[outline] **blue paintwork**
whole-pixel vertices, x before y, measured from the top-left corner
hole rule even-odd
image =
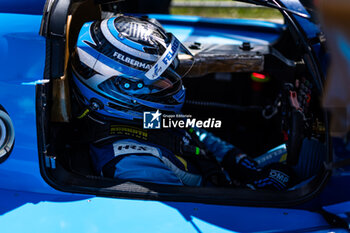
[[[295,21],[298,26],[302,29],[302,32],[308,40],[314,39],[319,37],[321,31],[319,25],[317,25],[313,23],[308,19],[295,15],[291,15],[291,16]],[[323,75],[326,75],[327,71],[327,64],[329,64],[329,55],[324,53],[324,52],[319,43],[315,43],[317,44],[312,45],[313,52],[314,52],[318,59],[318,61],[321,67],[322,67]],[[286,8],[300,12],[309,15],[307,11],[299,1],[300,0],[279,0]]]
[[[350,66],[350,45],[343,35],[339,33],[339,35],[337,35],[337,42],[339,46],[339,50],[341,51],[343,55],[346,59],[349,66]]]
[[[12,13],[31,14],[42,15],[45,2],[45,0],[1,0],[0,3],[0,13]]]
[[[349,218],[349,216],[343,215],[348,212],[349,212],[350,208],[350,201],[346,202],[344,202],[340,204],[336,204],[325,207],[326,210],[334,214],[336,214],[340,216],[345,218]]]
[[[318,26],[307,19],[296,15],[292,15],[292,16],[301,27],[306,36],[310,39],[311,38],[317,37],[317,35],[320,31]],[[281,3],[287,8],[293,10],[309,15],[309,14],[307,11],[299,1],[300,0],[280,0]]]
[[[302,230],[309,231],[327,229],[328,225],[319,215],[308,211],[267,208],[256,208],[221,206],[187,203],[180,203],[148,201],[142,201],[102,198],[98,197],[80,200],[70,200],[59,195],[44,195],[35,193],[17,192],[2,190],[0,194],[0,199],[9,201],[0,203],[0,210],[2,214],[0,218],[1,232],[28,232],[29,228],[31,232],[112,232],[167,232],[223,232],[250,232],[254,230],[280,232]],[[22,224],[16,224],[20,218]]]
[[[0,70],[2,71],[0,75],[0,85],[1,89],[0,102],[8,112],[13,122],[15,130],[15,145],[10,158],[0,165],[0,187],[5,187],[9,189],[45,192],[55,192],[43,180],[40,174],[39,170],[36,129],[35,96],[35,85],[24,85],[24,83],[42,79],[45,57],[45,41],[38,34],[41,18],[41,16],[36,16],[13,14],[0,14],[0,21],[5,23],[2,25],[0,33]]]
[[[313,201],[318,201],[320,205],[324,206],[331,205],[338,203],[349,201],[350,193],[350,186],[348,185],[350,180],[350,166],[344,166],[346,167],[339,168],[334,170],[333,175],[327,186],[321,195]],[[345,144],[343,140],[339,138],[333,138],[332,142],[334,149],[334,161],[340,161],[350,159],[350,144]],[[350,208],[347,209],[350,211]]]
[[[232,44],[241,44],[243,41],[262,44],[272,43],[278,39],[280,34],[285,26],[281,24],[255,20],[237,19],[216,19],[214,18],[208,19],[195,16],[186,16],[149,14],[149,18],[156,18],[163,25],[165,29],[171,32],[182,42],[199,42],[205,44],[205,43]],[[220,24],[218,27],[218,21]]]
[[[6,109],[12,118],[16,133],[15,146],[9,158],[0,165],[0,218],[1,232],[147,232],[240,232],[244,231],[297,232],[328,232],[329,226],[320,215],[306,210],[225,206],[199,204],[133,200],[97,197],[85,195],[66,193],[55,190],[43,180],[39,169],[36,128],[35,97],[35,83],[43,77],[45,53],[45,40],[38,35],[41,19],[40,15],[8,14],[0,14],[0,22],[4,22],[0,30],[0,102]],[[251,20],[227,20],[203,19],[198,17],[164,16],[154,16],[165,24],[165,28],[177,35],[183,41],[198,41],[203,43],[210,42],[237,44],[246,41],[261,43],[269,43],[276,40],[284,26],[276,24]],[[345,195],[339,198],[340,191],[334,192],[334,190],[344,190],[344,183],[349,184],[350,176],[340,172],[334,176],[323,194],[318,199],[303,207],[312,209],[323,204],[334,204],[326,208],[337,214],[342,214],[350,208],[349,203],[337,204],[341,201],[350,200]],[[328,199],[333,202],[322,203],[322,199]],[[336,232],[346,232],[339,229],[331,229]],[[218,23],[222,23],[222,27],[217,27]],[[6,4],[2,1],[0,8]],[[11,1],[7,1],[8,7]]]

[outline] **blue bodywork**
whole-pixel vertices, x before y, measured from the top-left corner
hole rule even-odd
[[[36,86],[43,79],[45,55],[45,38],[38,35],[44,1],[1,1],[0,12],[9,12],[13,9],[24,9],[13,13],[0,13],[0,22],[3,22],[0,31],[0,103],[10,115],[15,129],[15,145],[11,154],[7,160],[0,164],[0,215],[1,232],[198,232],[245,232],[258,231],[281,232],[327,232],[332,228],[320,214],[310,211],[322,206],[328,211],[341,216],[350,211],[350,169],[337,170],[320,195],[295,209],[225,206],[191,203],[149,201],[109,198],[63,192],[56,190],[47,184],[41,175],[39,167],[36,120]],[[285,25],[251,20],[240,20],[204,19],[197,17],[150,15],[163,23],[166,29],[173,32],[181,41],[198,41],[203,43],[214,40],[218,43],[240,44],[244,41],[271,43],[278,39]],[[298,19],[305,27],[307,37],[313,37],[319,30],[314,24]],[[299,1],[282,1],[291,8],[300,8]],[[32,4],[30,8],[23,7],[23,3]],[[341,229],[331,229],[337,232],[348,232]]]
[[[10,0],[12,1],[2,0],[4,1],[0,1],[0,12],[3,13],[14,13],[29,14],[42,15],[45,2],[45,0]]]

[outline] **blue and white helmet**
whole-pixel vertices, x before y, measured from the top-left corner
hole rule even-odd
[[[92,110],[104,116],[130,120],[141,119],[144,111],[153,111],[157,109],[169,112],[179,112],[184,102],[185,90],[182,84],[182,77],[188,70],[183,69],[180,73],[178,56],[182,53],[186,54],[188,60],[193,60],[191,54],[174,35],[168,33],[156,22],[147,19],[128,16],[120,16],[100,21],[85,23],[81,29],[72,59],[73,80],[78,91],[79,98],[83,104]]]

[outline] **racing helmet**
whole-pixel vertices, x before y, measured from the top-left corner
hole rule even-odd
[[[80,31],[75,49],[72,55],[72,69],[74,85],[73,89],[80,103],[94,112],[103,116],[130,120],[141,119],[144,111],[153,111],[158,110],[166,112],[179,112],[184,102],[185,96],[185,90],[182,84],[182,77],[190,70],[191,65],[186,69],[179,69],[179,56],[184,55],[187,61],[193,61],[191,54],[173,34],[167,33],[157,21],[146,18],[139,18],[128,16],[119,16],[99,21],[89,22],[84,24]]]

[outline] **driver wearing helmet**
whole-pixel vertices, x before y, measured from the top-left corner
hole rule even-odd
[[[82,125],[81,135],[88,138],[90,147],[89,151],[96,174],[106,177],[127,180],[175,185],[200,186],[242,186],[254,189],[263,188],[282,190],[291,185],[291,169],[281,164],[271,164],[263,169],[258,167],[256,162],[248,157],[233,145],[223,141],[202,129],[167,129],[147,130],[142,128],[142,121],[144,112],[180,113],[185,99],[185,89],[182,83],[182,77],[187,73],[179,70],[179,56],[183,54],[190,58],[190,53],[175,36],[165,31],[158,22],[149,19],[126,16],[120,16],[99,21],[85,23],[80,32],[75,50],[72,56],[73,91],[78,111],[77,117]]]

